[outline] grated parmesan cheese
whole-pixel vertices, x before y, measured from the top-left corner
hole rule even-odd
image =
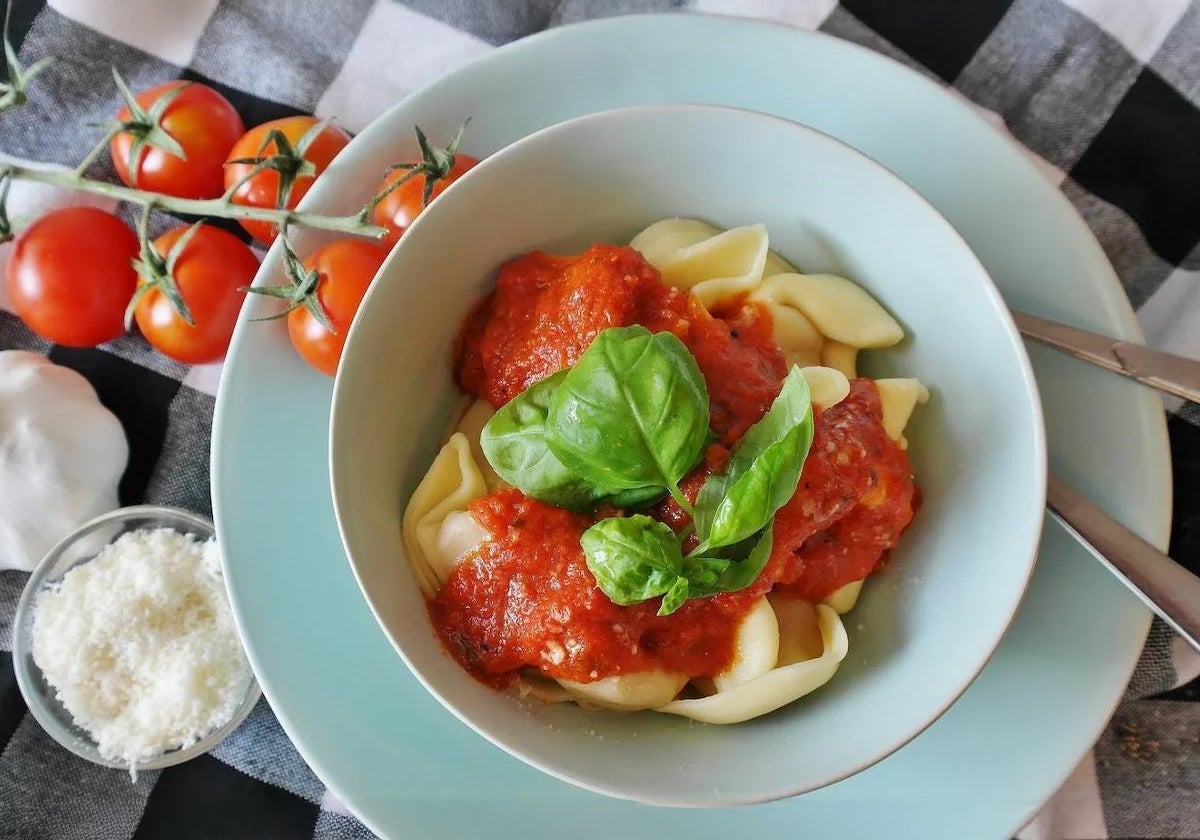
[[[215,541],[202,542],[169,528],[129,531],[102,549],[93,559],[70,570],[57,585],[38,595],[33,620],[33,659],[75,722],[92,736],[104,758],[134,763],[173,749],[188,747],[231,719],[244,698],[253,675],[238,638],[226,596]]]

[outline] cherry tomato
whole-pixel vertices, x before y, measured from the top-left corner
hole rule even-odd
[[[374,222],[388,229],[384,241],[389,247],[396,243],[403,232],[415,219],[424,208],[422,202],[427,175],[418,175],[411,178],[383,199],[374,209]],[[457,151],[451,170],[435,183],[430,200],[437,197],[451,184],[479,163],[479,159]],[[406,170],[395,170],[384,177],[377,191],[381,192],[388,186],[406,174]]]
[[[228,100],[209,86],[182,81],[170,81],[152,88],[134,97],[143,108],[149,109],[164,95],[180,88],[184,88],[167,107],[160,121],[161,128],[179,143],[186,156],[181,159],[169,151],[148,145],[143,146],[136,169],[138,178],[135,185],[128,167],[129,155],[135,137],[128,131],[117,134],[110,143],[110,153],[118,175],[124,183],[143,189],[186,198],[203,199],[219,197],[224,189],[223,165],[231,148],[245,130],[242,120]],[[131,118],[127,107],[117,114],[118,121],[125,122]]]
[[[71,207],[55,210],[40,218],[18,236],[9,259],[6,275],[7,293],[17,314],[34,332],[56,343],[78,347],[95,346],[124,334],[124,312],[137,285],[137,275],[131,263],[140,250],[135,233],[114,215],[92,207]]]
[[[320,122],[313,116],[293,116],[270,121],[251,129],[240,138],[229,153],[228,160],[269,156],[278,152],[273,141],[263,150],[263,141],[271,130],[279,130],[294,147],[308,129]],[[315,175],[300,176],[295,179],[287,204],[287,208],[294,208],[322,172],[349,141],[349,136],[335,125],[327,125],[302,156],[316,167]],[[234,203],[257,207],[272,208],[276,206],[280,174],[272,170],[264,170],[251,178],[233,194]],[[256,221],[241,221],[242,226],[256,239],[265,244],[272,242],[277,234],[277,228],[268,222]],[[226,190],[252,171],[253,165],[226,162],[224,175]]]
[[[173,277],[194,323],[190,326],[159,288],[152,288],[141,298],[135,310],[135,319],[141,332],[154,347],[165,355],[188,364],[199,364],[217,361],[225,355],[244,296],[242,289],[250,284],[259,266],[258,259],[250,248],[230,233],[209,225],[202,225],[188,242],[175,263]],[[167,231],[154,240],[153,246],[164,257],[189,228],[184,226]]]
[[[365,240],[336,240],[318,249],[304,261],[305,268],[320,273],[316,295],[336,330],[336,334],[329,331],[303,305],[288,314],[288,331],[294,347],[311,366],[330,376],[335,375],[348,330],[361,301],[387,254],[386,248]]]

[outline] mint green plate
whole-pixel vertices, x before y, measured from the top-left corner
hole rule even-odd
[[[545,776],[495,748],[464,727],[419,685],[376,624],[343,555],[331,505],[325,455],[332,381],[309,371],[292,351],[281,325],[249,324],[268,304],[252,300],[243,313],[218,397],[213,454],[214,510],[234,606],[258,679],[287,732],[322,779],[375,831],[388,837],[665,837],[794,836],[866,838],[1008,837],[1052,794],[1096,736],[1123,690],[1149,624],[1145,608],[1056,525],[1047,523],[1039,562],[1022,609],[993,660],[963,697],[929,729],[885,761],[828,788],[772,804],[702,812],[650,808],[587,793]],[[351,210],[371,193],[382,167],[414,151],[408,133],[416,122],[434,137],[449,136],[466,113],[474,116],[466,149],[481,156],[561,119],[612,107],[649,102],[711,102],[773,112],[816,127],[875,157],[911,183],[962,232],[1011,304],[1136,340],[1137,324],[1108,263],[1078,216],[1017,148],[935,84],[881,56],[823,35],[734,19],[669,16],[610,20],[556,30],[495,51],[401,103],[360,135],[307,197],[308,209]],[[1147,391],[1033,347],[1054,467],[1144,536],[1163,545],[1170,525],[1169,463],[1161,404]],[[266,260],[259,281],[278,275],[277,248]],[[299,245],[312,248],[320,237],[308,234]]]

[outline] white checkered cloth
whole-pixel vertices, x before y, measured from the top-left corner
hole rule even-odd
[[[494,0],[294,0],[16,0],[10,25],[25,64],[52,53],[64,59],[39,82],[31,104],[0,121],[0,155],[74,165],[95,140],[86,124],[109,118],[118,105],[106,73],[115,65],[136,90],[180,76],[214,85],[232,100],[249,126],[288,113],[316,112],[358,131],[395,101],[497,45],[561,24],[627,12],[691,10],[760,17],[830,33],[898,58],[971,100],[1019,142],[1087,220],[1119,272],[1152,346],[1200,358],[1200,4],[1182,0],[925,0],[906,4],[875,0]],[[11,674],[11,622],[25,574],[0,573],[0,838],[298,837],[343,838],[371,836],[328,792],[291,746],[265,701],[236,733],[204,758],[130,779],[74,758],[51,741],[26,712]],[[1200,661],[1157,622],[1129,691],[1109,728],[1061,791],[1019,836],[1023,838],[1200,838]],[[91,351],[54,347],[30,333],[9,310],[0,290],[0,347],[39,351],[84,373],[123,422],[132,444],[131,464],[120,489],[123,504],[144,500],[209,512],[208,447],[218,366],[187,368],[160,357],[135,335]],[[1171,552],[1200,571],[1200,409],[1169,402],[1176,505]],[[14,190],[13,214],[33,213],[66,201],[58,190],[21,186]]]

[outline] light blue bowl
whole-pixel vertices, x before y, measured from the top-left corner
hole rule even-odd
[[[987,273],[952,227],[912,189],[876,163],[828,136],[780,118],[735,109],[684,105],[629,108],[582,117],[538,132],[493,155],[442,195],[411,227],[376,279],[349,334],[334,394],[330,446],[332,493],[350,565],[382,629],[417,677],[452,713],[504,750],[559,778],[605,794],[659,805],[710,806],[757,802],[805,792],[853,774],[893,752],[940,716],[980,672],[1013,617],[1031,572],[1042,524],[1046,462],[1040,403],[1024,348]],[[700,217],[725,227],[764,221],[774,248],[805,271],[842,273],[864,285],[898,317],[910,337],[897,348],[865,354],[866,374],[918,376],[934,393],[906,431],[924,505],[885,571],[869,580],[857,609],[846,617],[851,651],[832,683],[785,709],[747,724],[716,728],[654,713],[600,713],[568,705],[531,707],[477,684],[443,650],[430,628],[420,592],[409,570],[399,532],[400,513],[430,463],[459,398],[451,379],[450,350],[458,325],[473,301],[488,290],[501,261],[535,248],[573,253],[596,241],[623,243],[651,221],[672,216]]]

